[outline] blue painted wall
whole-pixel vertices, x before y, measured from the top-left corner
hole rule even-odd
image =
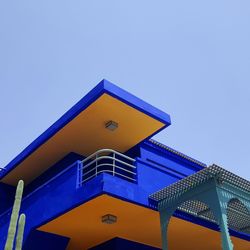
[[[66,168],[78,160],[82,160],[84,157],[74,152],[70,152],[70,153],[63,157],[63,158],[53,165],[46,171],[37,178],[30,183],[30,184],[26,186],[24,192],[26,196],[28,194],[37,188],[41,186],[52,178],[58,174]]]
[[[48,170],[44,175],[39,178],[29,187],[31,191],[24,197],[21,210],[27,215],[27,223],[25,229],[25,241],[29,237],[34,230],[40,226],[64,213],[81,204],[102,194],[108,194],[114,197],[146,207],[149,207],[148,196],[154,192],[176,181],[184,176],[195,172],[200,166],[196,166],[194,162],[189,162],[185,159],[166,154],[148,145],[142,144],[139,149],[137,147],[135,155],[140,155],[136,158],[137,174],[137,183],[129,182],[121,178],[104,173],[90,180],[79,187],[79,173],[78,168],[81,161],[77,161],[70,166],[65,168],[67,160],[71,161],[74,157],[78,158],[80,156],[74,155],[61,161],[62,165],[56,164],[52,170]],[[7,235],[7,229],[9,224],[10,210],[8,210],[4,213],[0,214],[0,240],[0,249],[2,249]],[[196,219],[186,215],[175,214],[180,218],[184,218],[195,223],[203,224]],[[13,195],[9,200],[9,204],[13,202]],[[205,225],[216,230],[212,225]]]
[[[66,250],[68,244],[70,239],[69,238],[58,235],[40,231],[36,230],[33,230],[30,234],[25,243],[23,247],[23,250]]]
[[[78,161],[69,167],[65,172],[55,177],[50,181],[31,193],[23,199],[21,211],[25,213],[27,218],[26,222],[24,239],[26,240],[29,235],[34,229],[78,205],[79,205],[96,196],[102,193],[103,182],[101,181],[102,177],[100,176],[88,182],[88,184],[81,188],[77,188],[78,171]],[[0,215],[0,249],[3,249],[4,243],[5,242],[8,228],[11,210],[9,210],[4,213]]]
[[[14,200],[15,191],[15,187],[13,187],[9,185],[2,183],[0,183],[0,214],[4,212],[7,209],[11,207],[12,207]]]

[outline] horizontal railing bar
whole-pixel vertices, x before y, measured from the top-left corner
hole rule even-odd
[[[109,156],[101,156],[97,158],[96,158],[87,164],[83,166],[83,169],[88,167],[90,165],[96,162],[97,161],[104,159],[108,159],[113,160],[116,158]]]
[[[114,166],[113,164],[109,163],[102,163],[104,164],[100,164],[96,166],[96,168],[94,168],[90,170],[85,173],[83,173],[83,176],[85,176],[92,171],[96,171],[95,170],[102,166],[109,166],[117,168],[122,170],[123,171],[127,172],[131,174],[136,175],[136,173],[123,168],[116,165]]]
[[[95,152],[89,156],[82,160],[83,163],[90,159],[94,158],[94,155],[95,157],[98,153],[98,151]]]
[[[111,149],[100,149],[89,156],[82,161],[82,166],[80,171],[82,171],[81,175],[82,177],[81,184],[93,178],[101,173],[110,173],[115,176],[120,176],[128,180],[136,181],[135,177],[137,174],[135,170],[137,166],[134,166],[135,159],[133,159],[123,154]],[[99,169],[102,168],[102,170]]]
[[[107,152],[114,153],[124,158],[133,162],[136,160],[134,159],[129,157],[123,154],[112,149],[101,149],[97,151],[92,154],[83,160],[82,162],[84,162],[92,158],[94,157],[92,156],[95,156],[100,153]]]
[[[110,156],[101,156],[97,158],[96,158],[87,164],[85,165],[83,165],[83,169],[87,168],[90,164],[91,165],[97,161],[103,159],[108,159],[113,160],[114,158]]]
[[[85,182],[90,179],[96,176],[101,173],[106,172],[114,173],[110,170],[101,170],[103,171],[99,171],[95,174],[82,181],[82,183]]]
[[[83,175],[87,175],[88,173],[97,169],[102,166],[109,166],[113,167],[113,165],[109,163],[102,163],[104,164],[100,164],[98,165],[94,168],[90,170],[85,173],[83,171]]]
[[[83,166],[83,169],[86,169],[87,168],[94,163],[100,160],[105,159],[115,160],[115,162],[119,162],[131,168],[135,168],[133,169],[137,168],[135,166],[128,163],[122,161],[116,158],[109,156],[101,156],[97,158],[87,164]]]
[[[115,165],[115,168],[121,169],[123,171],[130,173],[134,175],[136,175],[136,173],[121,167]]]
[[[81,184],[83,184],[83,183],[88,181],[88,180],[97,176],[96,174],[93,175],[81,181]]]
[[[98,171],[97,174],[95,174],[82,181],[83,184],[85,182],[92,178],[101,173],[110,172],[108,173],[113,173],[113,171],[111,170],[100,170],[102,171]],[[123,177],[127,179],[129,179],[135,181],[137,180],[134,178],[129,177],[121,174],[119,173],[115,173],[115,175],[118,175]]]
[[[119,173],[114,173],[117,175],[123,176],[124,178],[129,179],[135,181],[137,180],[134,178],[129,177]]]
[[[96,170],[96,168],[93,168],[91,169],[85,173],[82,173],[83,176],[85,176],[89,174],[91,172]]]
[[[136,166],[130,164],[122,161],[118,159],[115,158],[115,161],[119,162],[125,165],[134,169],[136,169]]]
[[[128,156],[114,150],[112,150],[113,154],[114,152],[115,154],[120,156],[124,158],[133,162],[135,162],[135,159],[132,158]]]

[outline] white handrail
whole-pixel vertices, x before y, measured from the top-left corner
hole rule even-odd
[[[102,156],[98,157],[96,160],[96,158],[87,164],[83,166],[83,169],[86,169],[87,168],[94,163],[99,160],[103,159],[107,159],[114,160],[114,157],[108,156]],[[137,168],[133,165],[127,163],[121,160],[115,158],[115,161],[119,162],[131,168],[135,168],[133,169]]]
[[[80,169],[81,173],[81,184],[91,179],[101,173],[110,173],[114,176],[120,176],[131,181],[136,181],[136,177],[135,179],[136,173],[136,166],[133,165],[135,161],[135,159],[128,157],[128,156],[116,151],[112,149],[101,149],[93,153],[83,160],[82,161],[82,168]],[[119,159],[116,157],[119,156]],[[103,161],[101,160],[105,160],[105,162]],[[107,169],[103,168],[107,167]],[[86,165],[83,164],[86,163]],[[116,164],[119,163],[118,165]]]
[[[121,153],[112,149],[101,149],[93,153],[83,160],[82,162],[85,162],[90,159],[97,154],[105,152],[114,153],[123,157],[126,159],[127,159],[133,162],[135,161],[135,159],[128,157],[128,156]]]

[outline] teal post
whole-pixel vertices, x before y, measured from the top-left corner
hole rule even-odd
[[[223,250],[233,250],[233,245],[231,241],[228,229],[227,220],[227,216],[224,211],[220,216],[222,218],[219,218],[219,225],[221,233],[222,244]]]
[[[222,244],[223,250],[233,250],[233,244],[230,237],[228,226],[227,209],[228,203],[230,200],[227,193],[218,187],[216,188],[219,206],[219,210],[220,209],[217,213],[219,228],[220,226]]]
[[[168,246],[167,234],[167,230],[169,221],[167,220],[166,213],[162,212],[160,214],[161,231],[162,245],[162,249],[167,250]]]
[[[175,208],[169,208],[167,209],[159,210],[160,212],[160,217],[161,231],[162,245],[162,249],[164,250],[168,250],[168,228],[170,221],[171,217],[173,214],[175,210]]]
[[[228,197],[227,197],[226,193],[220,190],[220,188],[216,187],[213,189],[209,191],[203,198],[206,204],[209,206],[213,213],[216,219],[220,229],[221,237],[222,249],[225,250],[233,250],[233,245],[230,236],[228,226],[227,209],[227,205],[230,198]]]
[[[163,212],[160,212],[161,231],[162,243],[162,248],[163,250],[167,250],[168,248],[168,226],[171,218],[171,214],[169,214],[165,211],[161,211]]]
[[[227,219],[227,204],[230,199],[226,193],[220,190],[220,189],[217,185],[216,181],[209,182],[204,184],[205,185],[195,186],[194,188],[187,190],[181,195],[177,195],[171,199],[166,199],[162,201],[158,205],[158,209],[160,213],[161,230],[162,244],[162,250],[169,250],[168,241],[168,227],[171,217],[176,209],[183,203],[189,200],[192,196],[192,199],[200,201],[208,205],[208,206],[212,211],[220,228],[221,235],[222,249],[225,250],[233,250],[233,245],[230,238]],[[209,187],[204,190],[204,186]]]
[[[210,221],[219,225],[221,236],[221,245],[223,250],[233,250],[234,247],[229,234],[229,226],[238,228],[239,226],[239,231],[245,232],[244,230],[248,228],[248,224],[242,227],[237,222],[238,215],[237,210],[240,214],[245,216],[246,222],[249,221],[250,215],[250,188],[250,183],[242,178],[214,164],[213,165],[202,170],[152,194],[149,199],[153,201],[152,206],[158,205],[158,210],[160,214],[162,245],[162,250],[169,250],[168,241],[168,227],[171,217],[176,209],[181,209],[186,212],[191,211],[193,215],[204,219],[204,217],[199,215],[208,211],[213,213],[208,216],[204,216]],[[241,206],[235,205],[228,210],[229,204],[233,200],[238,200],[245,207],[245,211]],[[227,211],[234,212],[233,216],[235,216],[233,222],[228,222]],[[187,204],[188,208],[183,207],[182,204],[189,201],[193,201],[189,204]],[[198,212],[192,207],[195,206]]]

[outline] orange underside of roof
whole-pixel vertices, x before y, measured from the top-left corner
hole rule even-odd
[[[70,152],[75,152],[87,156],[96,151],[103,148],[110,148],[122,152],[126,151],[137,144],[163,127],[163,123],[140,111],[113,97],[107,94],[103,94],[94,102],[43,144],[24,160],[13,170],[0,181],[8,184],[15,185],[19,179],[23,179],[26,185],[29,183]],[[117,122],[118,126],[117,130],[111,131],[105,128],[105,123],[111,120]]]
[[[102,195],[72,210],[40,227],[39,230],[53,233],[71,238],[67,250],[84,250],[99,244],[115,237],[119,237],[149,245],[161,248],[161,239],[160,230],[159,213],[150,209],[117,199],[107,195]],[[192,223],[173,217],[172,217],[169,229],[169,242],[171,250],[221,250],[220,233]],[[244,240],[238,238],[232,237],[235,250],[250,250],[250,243]],[[106,214],[112,214],[118,217],[117,223],[110,225],[101,223],[101,217]]]

